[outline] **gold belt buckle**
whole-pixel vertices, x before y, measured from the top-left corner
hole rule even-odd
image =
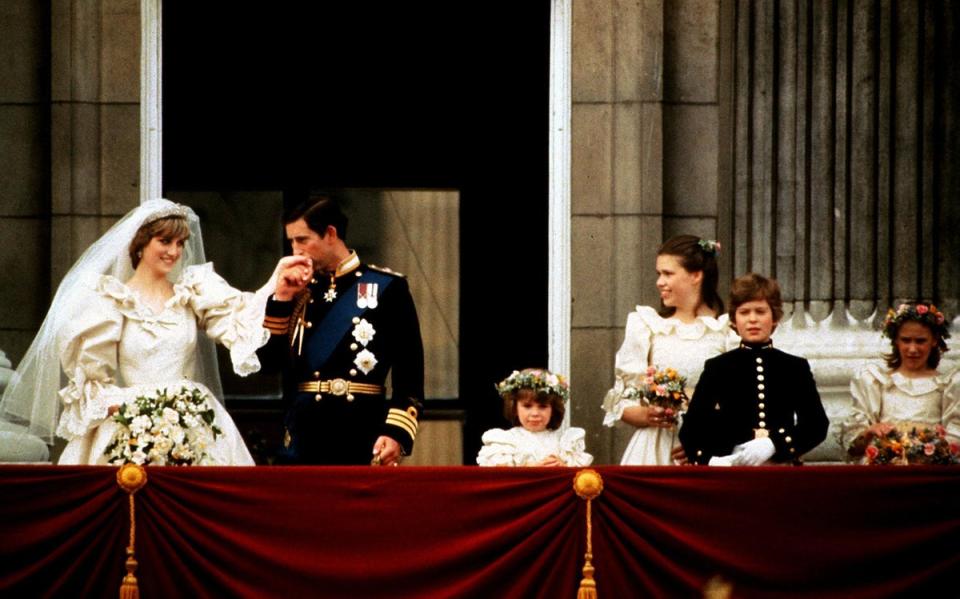
[[[349,387],[349,383],[344,379],[340,378],[336,378],[329,382],[330,388],[330,393],[336,396],[342,396],[347,394]]]

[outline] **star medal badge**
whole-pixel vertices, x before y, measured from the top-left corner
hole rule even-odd
[[[336,281],[335,276],[331,275],[330,285],[323,297],[325,302],[330,303],[334,302],[337,297],[336,286]]]
[[[357,283],[357,307],[361,309],[373,309],[377,307],[378,303],[377,296],[378,288],[378,284],[374,283]]]

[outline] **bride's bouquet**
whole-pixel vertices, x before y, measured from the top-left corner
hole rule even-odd
[[[933,427],[924,427],[914,426],[905,432],[895,428],[883,435],[874,435],[865,449],[864,453],[866,465],[913,465],[917,464],[928,465],[949,465],[960,464],[960,446],[949,441],[946,436],[946,430],[941,424]]]
[[[214,423],[214,411],[210,406],[210,397],[199,390],[183,387],[178,393],[169,394],[165,388],[149,396],[138,396],[132,403],[122,404],[112,418],[118,425],[112,440],[105,450],[109,463],[119,465],[126,463],[162,465],[191,465],[204,463],[207,458],[207,450],[222,432]]]
[[[641,387],[629,386],[625,387],[623,397],[627,399],[641,399],[645,404],[664,408],[666,417],[676,423],[680,414],[685,411],[688,401],[686,390],[686,377],[682,376],[673,368],[659,370],[653,366],[649,366],[646,372]]]

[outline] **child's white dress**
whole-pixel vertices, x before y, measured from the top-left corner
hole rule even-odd
[[[535,464],[552,455],[556,456],[568,466],[579,467],[591,464],[593,457],[585,451],[585,430],[578,427],[537,432],[531,432],[519,426],[506,430],[497,428],[486,431],[482,438],[484,445],[477,456],[477,463],[481,466],[522,466]]]

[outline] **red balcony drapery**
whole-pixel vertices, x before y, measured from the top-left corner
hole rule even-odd
[[[140,597],[576,597],[585,548],[585,504],[571,489],[576,469],[400,468],[393,469],[282,467],[230,468],[147,468],[148,482],[136,495],[136,548]],[[698,597],[706,580],[719,574],[733,585],[734,597],[893,597],[956,584],[960,559],[960,468],[807,467],[797,468],[724,469],[599,467],[605,490],[593,503],[593,561],[599,597]],[[118,596],[128,535],[128,497],[117,485],[115,467],[0,466],[0,596]]]

